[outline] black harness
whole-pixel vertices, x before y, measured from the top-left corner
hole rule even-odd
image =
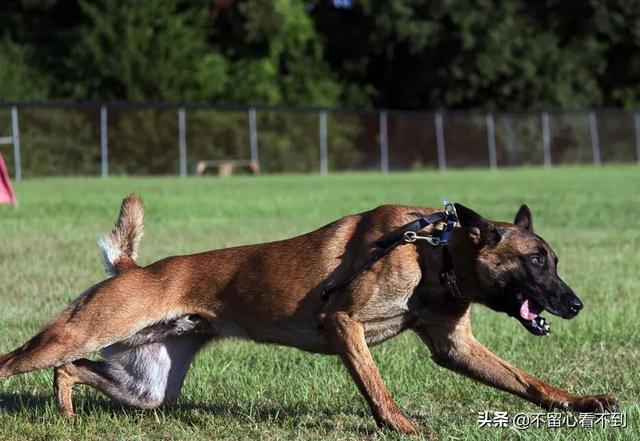
[[[329,284],[322,293],[321,298],[326,301],[332,294],[346,286],[361,274],[371,268],[373,264],[401,245],[415,242],[419,240],[425,240],[434,247],[442,246],[443,254],[443,268],[439,275],[441,284],[446,287],[455,299],[463,300],[464,297],[458,287],[453,264],[453,260],[448,248],[449,235],[458,219],[453,204],[445,203],[445,210],[421,217],[404,225],[375,241],[376,250],[372,257],[346,278],[335,284]],[[420,236],[418,232],[428,226],[440,222],[446,222],[445,228],[436,235]]]

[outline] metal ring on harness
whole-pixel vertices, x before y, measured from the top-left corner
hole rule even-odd
[[[444,211],[447,216],[451,218],[452,217],[456,219],[457,219],[457,212],[453,203],[449,202],[445,199],[443,202],[444,207]]]

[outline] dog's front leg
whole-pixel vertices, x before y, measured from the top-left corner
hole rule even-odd
[[[394,401],[386,387],[380,375],[366,343],[363,324],[345,312],[338,312],[325,318],[323,324],[333,350],[340,355],[349,372],[367,401],[378,425],[382,427],[387,427],[404,433],[413,434],[419,432],[416,428],[405,416]]]
[[[471,333],[468,311],[464,316],[449,320],[442,316],[432,324],[422,324],[414,329],[431,350],[435,361],[440,365],[458,372],[483,383],[517,395],[547,409],[561,408],[585,412],[615,411],[618,407],[615,399],[608,395],[598,395],[578,396],[552,386],[509,364],[492,353],[475,339]]]

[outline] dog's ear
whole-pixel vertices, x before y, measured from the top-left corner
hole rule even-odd
[[[495,245],[501,240],[501,234],[493,223],[474,211],[460,204],[454,204],[459,222],[462,227],[467,230],[472,241],[478,245]]]
[[[518,211],[515,216],[514,224],[521,228],[529,231],[533,233],[533,221],[531,212],[527,205],[523,204]]]

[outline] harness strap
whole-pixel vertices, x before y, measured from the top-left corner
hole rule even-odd
[[[404,243],[404,236],[399,236],[401,237],[394,242],[390,242],[386,247],[379,250],[367,261],[354,272],[344,279],[335,285],[330,285],[322,292],[321,297],[322,300],[327,300],[330,295],[349,284],[351,282],[360,274],[370,269],[374,263],[388,254],[401,244]]]
[[[444,244],[442,248],[443,252],[443,268],[440,274],[440,280],[441,284],[447,288],[454,299],[460,300],[464,300],[465,298],[461,292],[457,284],[457,279],[454,271],[453,260],[448,248],[448,244]]]
[[[370,269],[373,264],[388,254],[400,245],[405,243],[414,242],[416,238],[416,233],[429,225],[446,220],[447,223],[439,239],[435,245],[442,244],[445,250],[448,239],[456,220],[455,214],[447,211],[443,211],[430,214],[408,223],[376,240],[375,244],[380,248],[374,255],[355,271],[347,277],[336,284],[327,286],[323,291],[321,295],[321,300],[327,300],[331,294],[346,286],[362,273]],[[445,263],[445,270],[440,275],[440,279],[443,284],[443,275],[446,273],[447,280],[453,280],[446,285],[455,297],[462,297],[455,280],[455,275],[453,271],[453,262],[449,253],[445,251],[450,264]],[[452,290],[455,289],[457,294]]]

